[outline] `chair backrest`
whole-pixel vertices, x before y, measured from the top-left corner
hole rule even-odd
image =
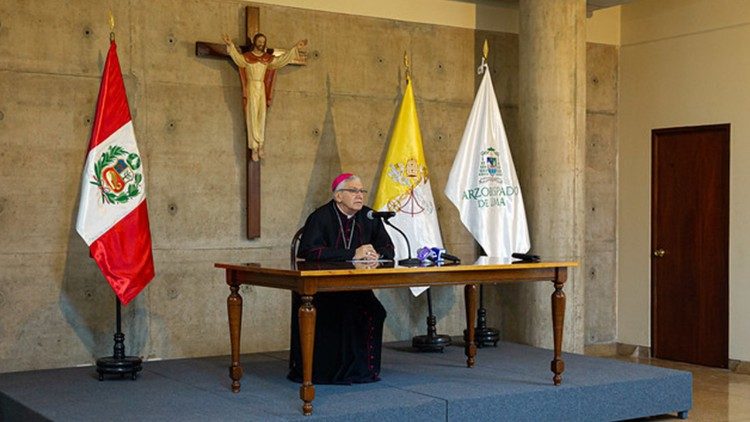
[[[299,243],[302,237],[304,226],[295,233],[291,242],[290,249],[290,264],[294,267],[297,260],[296,256]]]

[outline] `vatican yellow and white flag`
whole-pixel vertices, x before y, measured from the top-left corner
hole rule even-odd
[[[457,208],[462,222],[472,234],[488,256],[510,260],[512,252],[527,253],[530,247],[528,228],[523,200],[500,112],[488,68],[484,61],[480,69],[484,75],[476,96],[444,193]]]
[[[407,77],[406,87],[387,152],[373,206],[376,211],[391,211],[397,214],[389,221],[403,231],[408,238],[412,250],[407,251],[407,244],[402,235],[386,224],[386,228],[394,244],[396,260],[417,256],[417,249],[424,247],[443,247],[442,239],[423,149],[422,138],[417,115],[411,78]],[[412,287],[412,292],[415,296],[427,289],[426,287]]]

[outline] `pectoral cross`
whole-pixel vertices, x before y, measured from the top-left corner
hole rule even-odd
[[[254,239],[260,237],[261,230],[260,219],[261,202],[260,195],[260,161],[254,161],[251,157],[251,150],[247,148],[246,153],[247,175],[246,207],[247,213],[247,235],[248,239]],[[246,6],[246,44],[239,47],[242,52],[252,49],[252,37],[259,32],[259,8],[254,6]],[[226,47],[224,43],[214,43],[197,41],[195,48],[195,54],[199,57],[213,57],[228,58]],[[290,64],[305,65],[304,56],[302,61],[291,62]],[[267,51],[273,55],[273,49],[268,48]]]

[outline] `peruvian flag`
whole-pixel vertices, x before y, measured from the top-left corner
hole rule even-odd
[[[144,168],[137,146],[115,43],[111,40],[102,78],[94,122],[81,184],[81,191],[76,229],[89,246],[91,255],[122,303],[127,304],[155,277],[145,189]]]

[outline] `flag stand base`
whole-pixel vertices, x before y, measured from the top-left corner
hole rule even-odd
[[[444,348],[451,345],[451,340],[450,336],[444,335],[438,335],[432,336],[428,335],[415,336],[412,340],[412,347],[416,349],[420,352],[443,352]]]
[[[142,371],[142,358],[133,356],[125,356],[124,335],[121,331],[121,302],[117,297],[116,306],[116,332],[114,336],[113,356],[105,357],[97,359],[96,363],[99,381],[104,381],[104,374],[119,374],[120,378],[124,378],[126,374],[130,374],[131,380],[136,380],[138,372]]]
[[[479,349],[485,346],[491,346],[496,347],[499,340],[499,331],[496,329],[491,327],[487,327],[486,322],[486,310],[483,305],[483,285],[480,285],[480,306],[477,312],[477,325],[475,329],[475,343]],[[463,337],[465,342],[468,342],[468,333],[465,329]]]
[[[431,290],[428,288],[427,293],[428,306],[429,314],[427,318],[427,335],[415,336],[412,340],[412,347],[421,352],[443,352],[445,347],[451,345],[451,336],[436,334],[436,318],[433,314],[431,296]]]
[[[122,379],[128,374],[132,380],[136,380],[138,371],[139,373],[142,369],[142,361],[139,357],[127,356],[119,359],[113,356],[96,359],[96,363],[99,380],[103,382],[105,374],[119,374]]]
[[[479,349],[485,346],[491,346],[496,347],[499,340],[499,331],[493,328],[489,327],[475,327],[475,343]],[[464,340],[467,341],[468,334],[466,330],[464,330]]]

